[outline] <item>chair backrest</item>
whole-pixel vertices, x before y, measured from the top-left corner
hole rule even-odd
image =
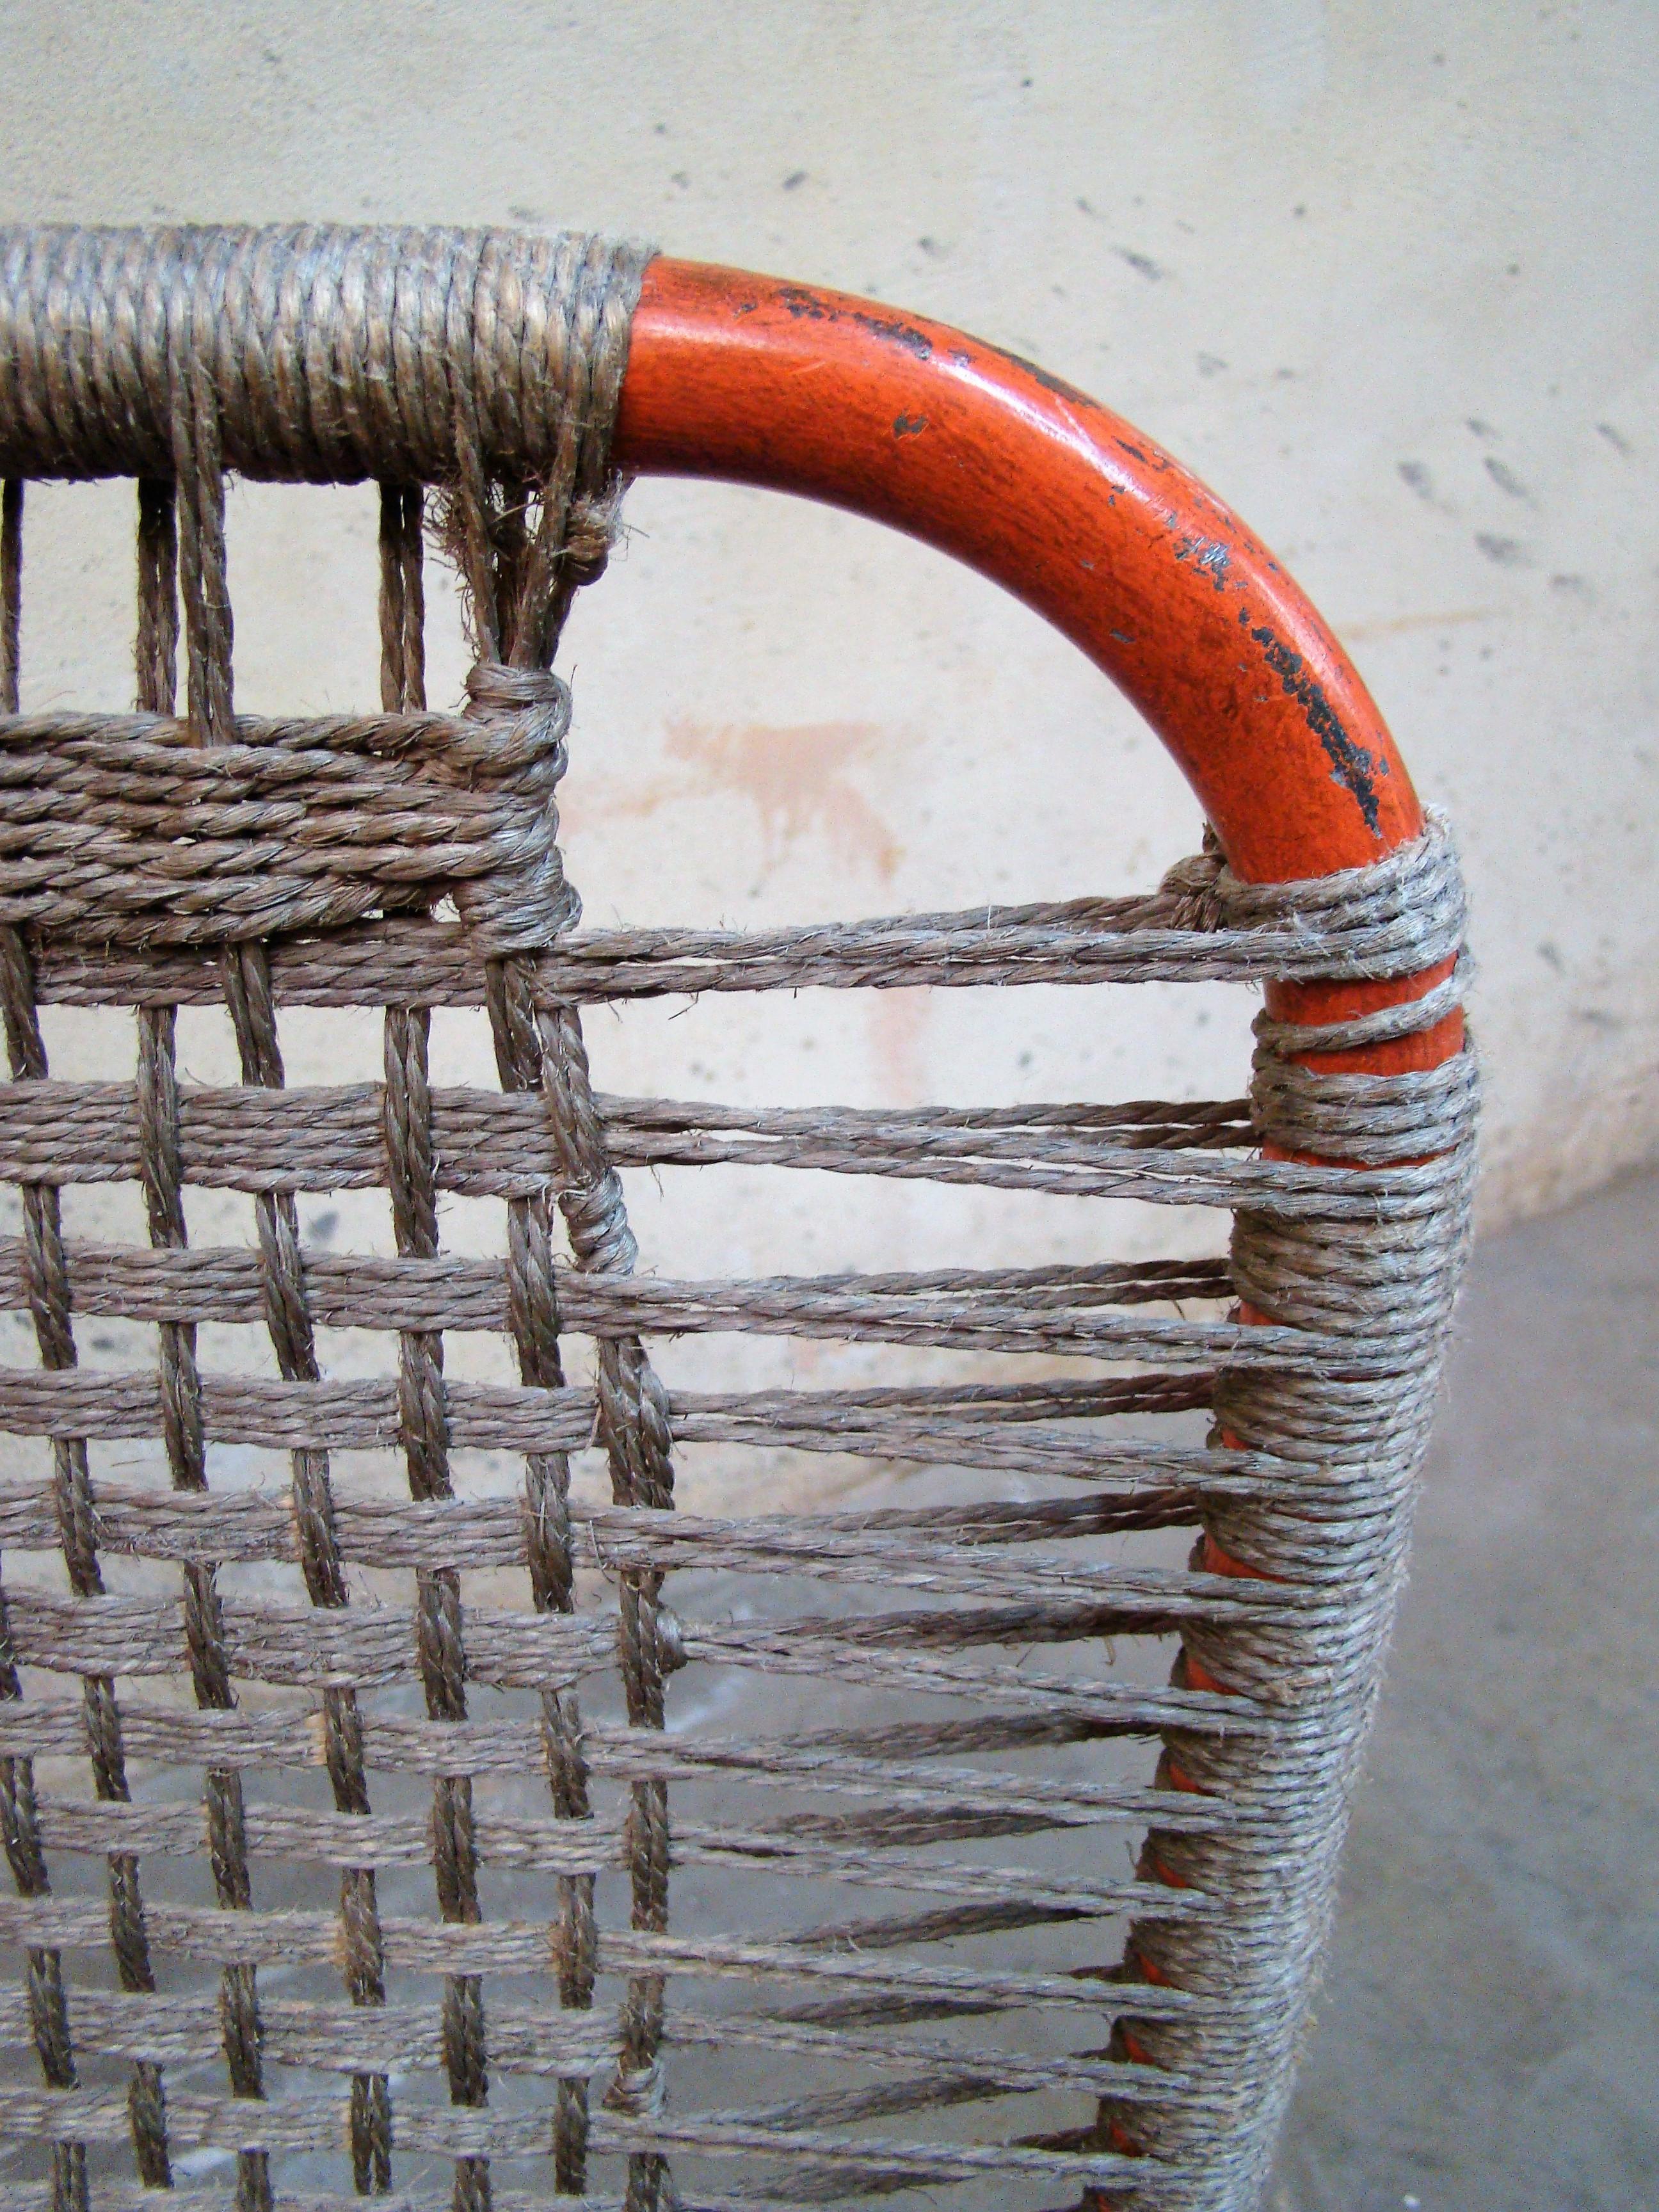
[[[15,1882],[0,1929],[20,1958],[0,2130],[36,2161],[4,2197],[72,2212],[233,2171],[238,2212],[394,2192],[410,2204],[800,2205],[921,2191],[947,2204],[1252,2206],[1261,2198],[1329,1911],[1347,1796],[1376,1694],[1467,1224],[1477,1087],[1460,1013],[1463,904],[1455,859],[1339,647],[1264,548],[1150,441],[1030,364],[884,307],[582,238],[363,230],[86,232],[34,228],[0,241],[0,989],[12,1079],[0,1089],[0,1174],[20,1194],[0,1273],[39,1364],[0,1371],[12,1470],[1,1490],[0,1833]],[[1212,834],[1149,894],[771,930],[584,929],[556,836],[571,701],[550,665],[573,593],[603,571],[626,477],[653,470],[805,490],[913,532],[994,575],[1053,618],[1130,693],[1189,774]],[[1212,1100],[811,1110],[604,1096],[590,1081],[582,1007],[672,994],[1222,979],[1267,986],[1254,1073]],[[731,1164],[1232,1210],[1231,1251],[1199,1259],[677,1282],[637,1270],[621,1170]],[[236,714],[224,521],[228,473],[380,487],[380,709],[319,720]],[[18,711],[25,479],[137,480],[137,712]],[[733,1516],[674,1510],[676,1456],[832,1454],[930,1475],[884,1504]],[[661,1379],[646,1342],[735,1334],[926,1352],[850,1387],[698,1389]],[[422,541],[431,512],[462,580],[476,659],[459,714],[426,707]],[[380,1080],[285,1087],[282,1017],[302,1007],[371,1009],[383,1038]],[[136,1009],[137,1065],[94,1083],[53,1079],[42,1008]],[[338,1250],[302,1237],[301,1196],[386,1191],[388,1248]],[[433,1010],[487,1008],[500,1087],[436,1080]],[[65,1229],[64,1186],[138,1188],[149,1242],[99,1243]],[[183,1079],[175,1010],[228,1009],[240,1085]],[[192,1186],[247,1194],[251,1243],[192,1246],[184,1203]],[[459,1193],[500,1208],[494,1250],[446,1253],[439,1205]],[[85,1316],[123,1324],[128,1364],[78,1364]],[[511,1348],[512,1382],[454,1355],[492,1334]]]

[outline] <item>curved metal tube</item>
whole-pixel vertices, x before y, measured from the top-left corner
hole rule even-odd
[[[859,512],[939,547],[1004,586],[1073,640],[1142,712],[1188,777],[1237,872],[1254,880],[1293,879],[1365,864],[1419,833],[1423,816],[1407,771],[1363,683],[1316,611],[1270,552],[1221,501],[1161,448],[1091,398],[1023,361],[947,327],[849,295],[714,266],[658,258],[646,271],[612,451],[629,472],[714,477],[802,495]],[[1401,983],[1273,987],[1269,1001],[1283,1018],[1322,1023],[1419,995],[1447,972],[1438,968]],[[1462,1044],[1459,1015],[1413,1038],[1313,1064],[1383,1073],[1435,1064]]]
[[[1364,685],[1326,625],[1279,564],[1236,516],[1167,453],[1097,402],[1020,360],[948,329],[853,297],[728,270],[659,259],[646,272],[613,451],[629,471],[722,478],[805,495],[878,519],[951,554],[1008,588],[1073,640],[1138,707],[1186,773],[1239,872],[1255,880],[1284,879],[1364,864],[1419,832],[1422,817],[1407,773]]]

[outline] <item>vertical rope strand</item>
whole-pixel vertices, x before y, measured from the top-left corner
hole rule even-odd
[[[430,1014],[425,1007],[388,1008],[385,1020],[385,1127],[394,1232],[400,1255],[435,1257],[439,1243],[428,1060]],[[423,650],[415,638],[422,609],[420,495],[386,486],[381,492],[381,697],[390,711],[411,711],[425,705]],[[405,1331],[399,1336],[399,1407],[411,1494],[417,1501],[452,1496],[442,1338],[438,1332]],[[428,1712],[433,1720],[455,1722],[467,1716],[460,1577],[453,1568],[416,1572],[416,1641]],[[480,1917],[471,1778],[441,1775],[434,1784],[432,1830],[439,1906],[446,1921],[477,1923]],[[442,2009],[443,2051],[453,2104],[476,2108],[488,2101],[488,2068],[482,1978],[458,1974],[447,1979]],[[453,2212],[489,2212],[491,2191],[489,2159],[463,2156],[455,2160]]]
[[[172,714],[173,694],[161,688],[176,672],[178,611],[170,586],[176,574],[185,610],[191,726],[198,743],[225,742],[233,735],[230,622],[224,536],[224,489],[215,411],[202,365],[174,378],[172,420],[177,481],[170,501],[161,485],[140,489],[138,660],[141,709]],[[174,1007],[148,1005],[139,1007],[138,1117],[141,1170],[153,1247],[179,1250],[188,1243],[180,1176]],[[194,1324],[158,1323],[163,1431],[174,1488],[205,1491],[207,1477]],[[206,1710],[231,1710],[235,1703],[213,1565],[191,1561],[184,1569],[185,1632],[198,1705]],[[210,1769],[204,1784],[210,1852],[220,1905],[245,1911],[252,1907],[240,1772],[234,1769]],[[227,2065],[234,2094],[256,2100],[264,2096],[255,1967],[237,1962],[221,1971],[221,2014]],[[269,2154],[262,2149],[238,2151],[238,2212],[271,2212]]]
[[[384,484],[380,488],[379,544],[380,554],[379,617],[381,649],[380,691],[382,707],[389,713],[406,712],[425,702],[424,579],[422,533],[423,494],[419,486]]]
[[[576,590],[603,574],[617,525],[621,489],[607,464],[615,391],[595,406],[593,331],[570,325],[586,309],[565,288],[566,328],[550,334],[564,388],[554,451],[532,502],[484,479],[470,390],[456,410],[459,483],[447,513],[447,534],[465,581],[479,662],[468,682],[473,718],[514,713],[531,702],[538,675],[553,697],[563,692],[548,670]],[[560,1197],[574,1261],[583,1271],[629,1273],[636,1255],[620,1182],[610,1162],[595,1105],[577,1008],[535,1009],[526,963],[511,959],[489,963],[488,993],[499,1069],[506,1088],[540,1087],[567,1184]],[[673,1481],[666,1397],[636,1337],[599,1343],[600,1427],[617,1504],[671,1507]],[[544,1225],[528,1203],[515,1202],[508,1224],[514,1327],[524,1375],[558,1375],[557,1317]],[[659,1626],[660,1574],[629,1570],[620,1577],[621,1649],[630,1724],[662,1729],[666,1657]],[[647,2118],[661,2108],[664,1982],[659,1975],[631,1978],[623,2012],[623,2053],[605,2103],[628,2117]],[[666,1785],[658,1778],[633,1783],[626,1836],[635,1929],[659,1934],[668,1928],[669,1824]],[[538,1606],[569,1604],[566,1464],[546,1462],[529,1473],[532,1573]],[[545,1716],[550,1777],[562,1816],[586,1812],[587,1797],[574,1700],[553,1698]],[[592,1882],[568,1887],[564,1905],[570,1942],[562,1995],[566,2002],[591,2002]],[[556,2123],[555,2154],[560,2189],[581,2186],[586,2098],[578,2084],[563,2084]],[[652,2152],[629,2155],[627,2212],[656,2212],[672,2193],[666,2160]],[[549,793],[550,834],[556,836],[556,814]]]
[[[137,618],[135,642],[136,696],[141,709],[158,713],[173,713],[177,689],[176,654],[178,631],[177,520],[174,486],[170,480],[140,479],[137,485]]]
[[[286,1380],[319,1381],[314,1332],[306,1292],[296,1206],[290,1191],[256,1193],[255,1203],[266,1323],[281,1374]],[[244,1084],[281,1090],[285,1081],[265,944],[250,943],[230,949],[224,959],[225,992],[236,1036]],[[293,1503],[304,1578],[311,1601],[321,1607],[343,1607],[349,1600],[337,1538],[328,1454],[301,1448],[291,1454]],[[380,2006],[386,2002],[384,1957],[374,1866],[370,1864],[341,1873],[341,1911],[346,1985],[354,2004]],[[323,1691],[325,1758],[337,1811],[362,1817],[370,1813],[360,1709],[356,1689],[343,1685]],[[385,2193],[391,2186],[392,2117],[388,2081],[384,2073],[353,2076],[350,2124],[354,2184],[360,2194]]]
[[[31,1294],[43,1365],[72,1365],[75,1355],[67,1322],[67,1293],[57,1192],[27,1185],[23,1200]],[[26,1983],[34,2044],[44,2078],[52,2088],[73,2088],[78,2081],[59,1951],[54,1948],[30,1948],[27,1955]],[[0,1759],[0,1835],[20,1897],[36,1898],[50,1894],[50,1881],[40,1836],[32,1758]],[[0,495],[0,710],[15,715],[19,709],[23,486],[8,479]],[[16,933],[0,931],[8,1042],[14,1073],[46,1074],[45,1054],[33,1011],[32,977]],[[52,2148],[52,2212],[87,2212],[86,2146],[60,2140]],[[22,1688],[13,1655],[3,1584],[0,1580],[0,1701],[21,1699]],[[85,1445],[55,1446],[62,1499],[64,1453],[78,1451],[84,1484]],[[55,1257],[59,1276],[55,1285],[46,1283]],[[20,963],[27,992],[17,991]]]
[[[21,481],[8,477],[0,489],[0,714],[16,715],[20,709],[21,573],[21,534],[24,489]]]
[[[58,1372],[76,1366],[59,1191],[55,1185],[37,1182],[22,1188],[29,1301],[43,1367]],[[97,1524],[85,1439],[53,1439],[54,1491],[61,1547],[70,1589],[79,1598],[102,1595],[105,1588],[97,1555]],[[36,1006],[32,957],[20,931],[0,928],[0,995],[13,1081],[45,1081],[50,1073]],[[108,1860],[112,1942],[120,1987],[129,1994],[155,1992],[136,1856],[112,1852]],[[120,1717],[112,1677],[89,1674],[82,1678],[84,1711],[95,1794],[101,1802],[130,1802]],[[137,2163],[146,2186],[171,2185],[161,2071],[149,2060],[135,2061],[129,2091],[130,2121]]]
[[[208,363],[193,348],[182,362],[175,361],[175,385],[171,420],[177,514],[177,570],[184,611],[187,660],[187,714],[198,743],[224,744],[234,740],[233,623],[228,585],[224,483],[218,417]]]
[[[562,1006],[538,1012],[541,1085],[566,1184],[560,1197],[575,1265],[586,1273],[631,1273],[637,1255],[620,1182],[605,1149],[576,1008]],[[599,1340],[599,1427],[617,1504],[666,1510],[674,1504],[668,1397],[636,1336]],[[665,1678],[678,1662],[666,1644],[659,1601],[664,1577],[655,1571],[629,1569],[619,1577],[622,1669],[630,1725],[660,1729],[665,1725]],[[660,2057],[665,1987],[662,1977],[646,1974],[630,1979],[623,2012],[621,2059],[605,2103],[629,2118],[648,2118],[661,2108],[665,2087]],[[633,1782],[626,1836],[633,1928],[655,1934],[667,1930],[670,1826],[666,1784],[658,1778]],[[657,2212],[672,2193],[666,2160],[653,2153],[635,2153],[629,2160],[628,2212]]]
[[[508,1200],[508,1322],[517,1350],[520,1376],[526,1386],[564,1388],[547,1198],[544,1195]],[[533,1601],[539,1612],[574,1612],[574,1595],[568,1506],[569,1465],[567,1454],[532,1454],[526,1457],[526,1532]],[[540,1049],[528,963],[517,958],[490,962],[487,973],[489,1012],[500,1079],[506,1091],[535,1091],[540,1085]],[[580,1705],[574,1690],[543,1691],[544,1742],[556,1814],[564,1820],[587,1820],[591,1810]],[[592,2002],[597,1953],[593,1876],[560,1875],[561,1941],[560,2002],[565,2008],[589,2010]],[[561,2193],[581,2195],[586,2186],[588,2100],[585,2077],[561,2079],[554,2121],[555,2184]]]
[[[520,712],[542,681],[554,698],[563,690],[546,671],[576,590],[602,574],[617,525],[620,489],[608,471],[605,415],[593,411],[591,334],[565,331],[561,351],[567,392],[554,454],[538,490],[534,527],[526,530],[526,502],[483,483],[474,447],[476,423],[465,406],[459,412],[456,444],[463,462],[448,527],[466,577],[480,663],[469,679],[471,716]],[[567,1187],[559,1197],[576,1266],[586,1271],[628,1273],[636,1257],[620,1182],[610,1163],[592,1094],[578,1009],[536,1010],[526,963],[510,959],[489,963],[488,992],[499,1068],[506,1087],[540,1087]],[[617,1504],[671,1507],[673,1481],[666,1397],[636,1337],[599,1343],[600,1427]],[[556,1308],[544,1229],[527,1203],[509,1219],[514,1332],[525,1374],[559,1374]],[[659,1626],[660,1574],[629,1570],[620,1577],[622,1672],[631,1725],[661,1729],[667,1659]],[[605,2103],[628,2117],[648,2118],[662,2106],[663,1978],[646,1974],[631,1978],[623,2008],[622,2056]],[[658,1934],[668,1928],[669,1824],[666,1785],[658,1778],[632,1784],[627,1837],[633,1927]],[[550,1463],[528,1476],[538,1604],[569,1603],[565,1466]],[[550,1772],[559,1811],[569,1818],[588,1803],[574,1701],[554,1699],[546,1717]],[[592,1884],[568,1890],[566,2002],[591,2002]],[[561,2189],[580,2187],[586,2100],[575,2084],[562,2086],[554,2150]],[[656,2212],[672,2191],[666,2160],[653,2152],[629,2155],[627,2212]],[[550,834],[556,835],[556,814],[549,794]]]
[[[46,2081],[53,2089],[71,2089],[78,2084],[59,1952],[56,1948],[30,1947],[27,1954],[26,1984],[33,2042]],[[49,1895],[51,1887],[40,1835],[33,1759],[26,1757],[0,1758],[0,1835],[20,1898],[38,1899]],[[52,2212],[88,2212],[86,2147],[78,2141],[58,2140],[52,2144]],[[21,1686],[14,1659],[3,1586],[0,1583],[0,1701],[21,1700]]]

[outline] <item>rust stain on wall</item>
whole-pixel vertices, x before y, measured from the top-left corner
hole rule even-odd
[[[927,1103],[929,1098],[927,1031],[933,994],[923,989],[878,990],[867,994],[867,1034],[874,1068],[878,1079],[882,1103],[902,1107]]]
[[[665,751],[671,767],[637,787],[589,786],[581,796],[580,812],[588,819],[651,817],[671,807],[721,795],[753,808],[759,823],[769,871],[796,842],[816,836],[840,861],[872,871],[884,884],[892,878],[904,849],[890,826],[861,787],[858,772],[915,741],[876,724],[836,721],[796,725],[708,724],[678,718],[667,725]]]

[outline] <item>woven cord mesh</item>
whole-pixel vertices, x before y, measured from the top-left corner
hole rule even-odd
[[[237,2212],[383,2195],[471,2212],[561,2200],[641,2211],[839,2201],[1249,2208],[1260,2200],[1328,1921],[1347,1796],[1375,1700],[1467,1229],[1478,1089],[1472,1055],[1397,1078],[1316,1075],[1289,1055],[1413,1034],[1459,1005],[1463,899],[1444,823],[1376,866],[1301,884],[1242,884],[1211,845],[1149,895],[761,932],[580,928],[556,835],[571,703],[550,665],[574,592],[603,572],[621,501],[607,450],[645,254],[597,239],[368,231],[32,232],[0,246],[0,986],[11,1080],[0,1089],[0,1172],[18,1192],[17,1233],[0,1238],[0,1308],[28,1319],[40,1364],[0,1370],[0,1418],[18,1456],[0,1489],[0,1540],[29,1567],[0,1584],[0,1832],[16,1891],[0,1910],[21,1981],[0,2013],[38,2070],[0,2076],[1,2205],[126,2206],[234,2163]],[[582,1033],[584,1004],[735,990],[1413,976],[1444,964],[1427,997],[1312,1033],[1261,1019],[1249,1099],[906,1109],[775,1109],[596,1094]],[[619,1169],[726,1162],[1232,1210],[1227,1258],[702,1282],[638,1275]],[[236,715],[223,495],[229,469],[380,485],[381,711],[285,720]],[[109,474],[137,481],[137,714],[19,714],[23,478]],[[674,1511],[674,1449],[714,1444],[953,1470],[947,1503],[731,1518]],[[720,1333],[965,1353],[967,1379],[818,1389],[670,1390],[646,1340]],[[285,1088],[282,1008],[373,1008],[385,1035],[379,1083]],[[423,536],[432,523],[460,576],[476,659],[458,716],[425,702]],[[54,1080],[39,1009],[61,1004],[137,1009],[133,1082]],[[395,1257],[306,1245],[298,1194],[371,1188],[389,1195]],[[668,1681],[765,1676],[781,1726],[671,1724]],[[486,1009],[500,1091],[434,1082],[433,1010]],[[149,1242],[101,1247],[65,1231],[64,1185],[136,1184]],[[228,1011],[240,1087],[180,1076],[177,1008]],[[191,1185],[250,1194],[252,1244],[192,1248],[185,1209]],[[503,1257],[446,1254],[439,1200],[454,1192],[505,1206]],[[78,1316],[152,1329],[156,1366],[77,1366]],[[319,1329],[396,1337],[395,1375],[331,1380]],[[784,1594],[678,1620],[663,1599],[670,1569]],[[503,1334],[517,1385],[446,1379],[446,1334]],[[221,1370],[198,1329],[258,1325],[276,1376]],[[735,1920],[670,1926],[670,1867],[693,1869]],[[228,1446],[288,1453],[288,1496],[215,1475]],[[457,1486],[457,1454],[519,1454],[517,1498]],[[1120,1539],[1194,1529],[1188,1564],[1115,1556]],[[337,1479],[337,1460],[393,1445],[404,1484]],[[1176,1648],[1168,1683],[1114,1666],[1114,1643]],[[100,1450],[148,1438],[161,1480],[98,1471]],[[814,1921],[821,1896],[884,1891],[896,1910]],[[571,1467],[587,1450],[608,1466],[610,1504],[584,1500]],[[294,1572],[292,1596],[245,1578],[262,1561]]]

